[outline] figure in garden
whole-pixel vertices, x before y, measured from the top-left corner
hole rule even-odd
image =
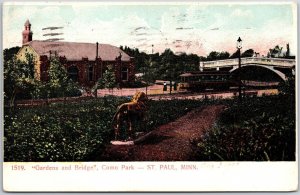
[[[133,136],[134,136],[133,123],[134,120],[140,121],[144,119],[145,115],[145,113],[148,109],[147,104],[148,99],[146,94],[143,92],[136,92],[131,101],[126,103],[121,104],[117,109],[112,121],[113,126],[115,135],[115,140],[118,140],[120,137],[120,129],[123,123],[127,124],[127,140],[132,140]]]

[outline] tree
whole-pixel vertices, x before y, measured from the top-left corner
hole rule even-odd
[[[229,58],[238,58],[239,57],[239,53],[238,50],[232,54]]]
[[[66,70],[62,65],[57,57],[53,57],[55,58],[51,58],[50,62],[49,75],[49,85],[53,96],[61,96],[65,98],[65,94],[67,90],[67,86],[69,85],[69,82],[73,82],[68,78],[68,74]]]
[[[219,55],[219,52],[213,51],[212,52],[211,51],[207,57],[207,60],[210,61],[217,60]]]
[[[34,72],[35,59],[33,55],[29,53],[26,53],[25,55],[27,67],[26,70],[27,68],[28,73],[27,77],[32,78],[32,79],[35,78],[35,70]]]
[[[252,57],[254,54],[254,50],[253,49],[249,49],[245,51],[241,54],[241,57]]]
[[[282,55],[282,51],[283,47],[281,47],[278,45],[276,45],[273,49],[269,49],[268,56],[268,57],[272,57],[272,58],[276,57],[280,57]]]
[[[33,91],[35,86],[34,69],[33,70],[34,64],[34,59],[32,55],[28,54],[26,54],[26,61],[21,61],[14,56],[10,59],[7,57],[4,61],[4,83],[5,101],[7,101],[10,107],[14,107],[17,94],[23,93],[28,94],[33,95],[32,92]]]
[[[3,52],[3,57],[4,61],[8,62],[8,61],[13,59],[13,57],[17,54],[20,49],[20,47],[16,46],[18,47],[13,47],[8,49],[4,49]]]
[[[64,102],[66,101],[66,97],[71,96],[77,96],[81,94],[81,93],[78,89],[79,87],[69,76],[65,67],[60,62],[58,57],[52,57],[50,61],[50,65],[48,75],[49,73],[49,82],[43,84],[43,90],[44,90],[43,94],[47,94],[47,98],[50,97],[62,97],[64,98]],[[49,91],[45,93],[45,90]]]
[[[150,61],[152,60],[147,60],[145,64],[147,65],[142,69],[144,74],[143,75],[143,79],[146,83],[146,96],[147,94],[147,90],[149,83],[151,83],[155,81],[155,68],[152,68],[156,66],[152,64],[155,64],[155,62]]]
[[[231,56],[230,55],[228,52],[224,51],[220,52],[222,53],[219,53],[218,59],[220,60],[227,59]]]
[[[211,61],[216,60],[220,60],[227,59],[231,56],[230,55],[228,52],[224,51],[221,52],[213,51],[207,56],[207,60]]]
[[[105,88],[107,88],[113,92],[113,88],[116,86],[116,82],[115,75],[112,69],[108,69],[108,71],[107,69],[103,75],[103,81]]]

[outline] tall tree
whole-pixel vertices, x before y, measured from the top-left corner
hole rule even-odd
[[[60,62],[58,57],[53,57],[52,59],[51,57],[49,72],[49,83],[53,94],[57,94],[59,96],[65,97],[65,93],[67,89],[68,83],[71,82],[69,78],[68,79],[68,74],[65,68]]]

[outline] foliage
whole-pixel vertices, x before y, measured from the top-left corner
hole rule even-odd
[[[39,83],[41,84],[40,89],[42,88],[43,92],[41,91],[43,95],[42,98],[55,97],[63,97],[76,96],[81,95],[78,84],[73,81],[73,80],[69,78],[67,71],[64,66],[60,63],[59,58],[55,57],[51,58],[50,62],[49,75],[49,82],[47,83]],[[47,97],[43,96],[47,94]]]
[[[278,95],[280,96],[268,96],[257,98],[245,98],[241,104],[235,103],[228,105],[229,108],[223,112],[218,122],[213,129],[209,130],[195,145],[196,156],[196,160],[214,161],[268,161],[295,160],[295,104],[289,100],[288,102],[285,96]]]
[[[218,60],[228,59],[230,55],[228,52],[224,52],[226,51],[220,52],[212,51],[212,53],[211,51],[207,57],[208,62],[209,61]]]
[[[283,47],[281,47],[278,45],[277,44],[274,48],[270,49],[269,50],[268,54],[266,55],[269,57],[276,58],[274,57],[279,57],[283,55],[282,52]]]
[[[125,47],[121,46],[120,49],[124,50],[128,55],[132,56],[134,61],[136,72],[144,73],[145,70],[150,71],[151,78],[148,80],[161,79],[165,79],[168,75],[167,71],[173,71],[175,75],[171,78],[179,81],[179,75],[186,71],[191,71],[198,70],[199,63],[200,57],[195,54],[189,54],[183,53],[179,55],[175,55],[174,52],[169,49],[167,49],[163,52],[161,54],[157,53],[153,54],[146,54],[145,52],[141,52],[137,49],[132,49],[126,46]],[[151,67],[149,66],[149,62],[151,62]],[[204,57],[200,59],[205,59]],[[168,70],[171,68],[173,70]]]
[[[295,99],[295,75],[291,74],[287,76],[287,80],[281,83],[280,83],[279,87],[278,91],[279,89],[280,94],[285,95],[293,99]]]
[[[20,49],[21,48],[17,46],[15,47],[14,47],[6,49],[3,50],[3,58],[4,62],[7,62],[13,59],[13,57],[17,54]]]
[[[35,83],[36,81],[34,77],[34,59],[32,55],[27,54],[26,57],[27,60],[24,62],[19,60],[15,57],[12,58],[7,61],[5,59],[4,64],[4,84],[5,100],[5,104],[10,104],[8,105],[13,108],[17,94],[25,94],[23,93],[31,94],[34,89]]]
[[[52,58],[50,62],[49,75],[49,85],[53,91],[57,92],[56,93],[64,95],[65,92],[67,87],[67,84],[69,81],[68,75],[66,69],[60,63],[58,58]]]
[[[16,99],[31,99],[67,96],[76,96],[81,95],[81,92],[78,90],[79,86],[71,81],[68,76],[66,71],[57,58],[51,59],[49,74],[50,78],[50,83],[43,83],[37,79],[34,70],[35,59],[33,55],[28,53],[25,54],[25,61],[20,61],[15,55],[19,47],[7,49],[4,50],[4,80],[5,104],[13,108]]]
[[[232,58],[238,58],[239,56],[239,51],[237,50],[229,57]]]
[[[112,69],[109,69],[105,71],[103,75],[103,79],[104,87],[109,89],[113,89],[116,85],[115,75]]]
[[[253,49],[249,49],[245,50],[242,54],[241,52],[241,57],[253,57],[255,53]],[[238,58],[239,57],[239,53],[238,50],[232,54],[229,58]]]
[[[142,68],[143,73],[144,73],[142,78],[148,85],[148,83],[152,83],[154,82],[156,77],[155,78],[155,73],[156,71],[154,67],[156,67],[155,62],[152,62],[151,58],[150,60],[147,60],[145,64],[145,67]]]
[[[4,161],[78,161],[101,160],[99,157],[105,145],[113,138],[112,121],[111,121],[115,111],[120,104],[128,101],[128,98],[108,97],[88,100],[84,102],[74,103],[63,105],[59,103],[44,107],[19,108],[13,111],[5,110],[4,125]],[[203,105],[210,102],[205,101],[191,100],[168,100],[163,101],[149,101],[148,121],[136,122],[135,131],[149,131],[158,126],[169,122],[183,115],[192,109]]]
[[[254,50],[253,49],[249,49],[245,51],[241,54],[241,57],[253,57],[254,53]]]

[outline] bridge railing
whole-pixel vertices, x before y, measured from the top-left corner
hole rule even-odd
[[[241,63],[242,65],[247,64],[257,64],[273,66],[282,67],[292,67],[296,65],[296,61],[293,59],[272,58],[265,58],[251,57],[247,57],[245,58],[241,58]],[[218,60],[214,61],[210,61],[200,62],[200,69],[207,68],[214,68],[227,67],[234,66],[238,65],[238,58],[233,58],[235,59]]]

